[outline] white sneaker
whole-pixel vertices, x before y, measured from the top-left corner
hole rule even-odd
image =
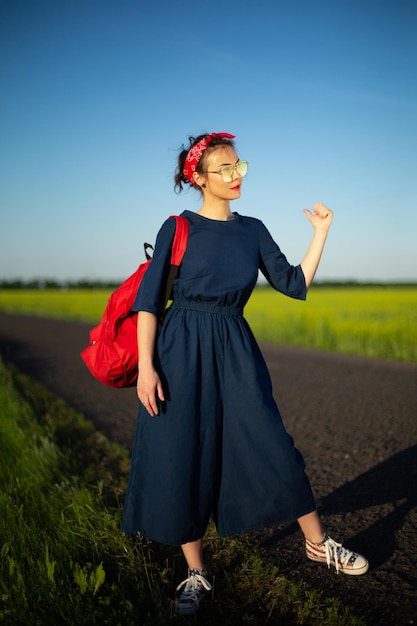
[[[176,612],[181,615],[190,615],[196,612],[199,608],[201,601],[212,588],[212,587],[206,578],[207,574],[206,570],[192,569],[188,571],[188,578],[183,581],[178,585],[177,590],[178,591],[183,588],[178,600],[176,608]]]
[[[361,555],[348,549],[344,548],[342,544],[336,542],[326,535],[321,543],[315,544],[306,539],[306,553],[308,558],[317,562],[326,562],[329,568],[331,565],[335,566],[337,574],[340,570],[340,572],[350,575],[361,575],[367,572],[369,565],[367,559]]]

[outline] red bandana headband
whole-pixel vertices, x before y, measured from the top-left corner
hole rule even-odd
[[[183,171],[184,178],[193,184],[194,184],[193,175],[197,168],[199,162],[205,150],[215,137],[224,138],[233,140],[235,136],[228,133],[212,133],[201,140],[191,148],[187,155],[184,166]]]

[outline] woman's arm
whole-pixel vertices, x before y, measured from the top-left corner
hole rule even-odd
[[[137,386],[137,394],[140,401],[151,416],[158,415],[159,412],[158,401],[165,401],[162,385],[158,374],[154,366],[154,353],[157,330],[157,318],[154,314],[143,311],[139,311],[137,325],[138,350],[139,354],[139,366]]]
[[[307,208],[304,211],[308,218],[314,229],[314,234],[306,254],[301,263],[301,267],[304,273],[307,290],[310,287],[313,280],[319,264],[329,229],[333,219],[333,212],[321,203],[315,203],[313,215]]]

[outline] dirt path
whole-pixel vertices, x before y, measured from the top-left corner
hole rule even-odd
[[[370,572],[362,577],[337,576],[322,566],[311,563],[304,557],[301,534],[293,524],[255,534],[254,538],[264,551],[265,558],[280,562],[282,574],[305,581],[312,587],[339,598],[366,617],[368,624],[398,626],[417,622],[417,365],[267,345],[261,346],[271,371],[276,396],[287,427],[306,459],[308,471],[328,533],[366,554],[371,564]],[[87,417],[110,438],[130,448],[134,431],[137,405],[134,390],[114,390],[106,388],[92,378],[79,357],[79,353],[88,340],[89,325],[0,313],[0,350],[5,359],[13,362],[23,371],[63,398]]]

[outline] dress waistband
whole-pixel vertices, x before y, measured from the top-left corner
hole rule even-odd
[[[226,305],[222,305],[217,302],[186,300],[182,300],[178,301],[174,301],[170,308],[179,309],[194,310],[204,312],[214,313],[222,315],[239,316],[243,316],[243,308],[238,306]]]

